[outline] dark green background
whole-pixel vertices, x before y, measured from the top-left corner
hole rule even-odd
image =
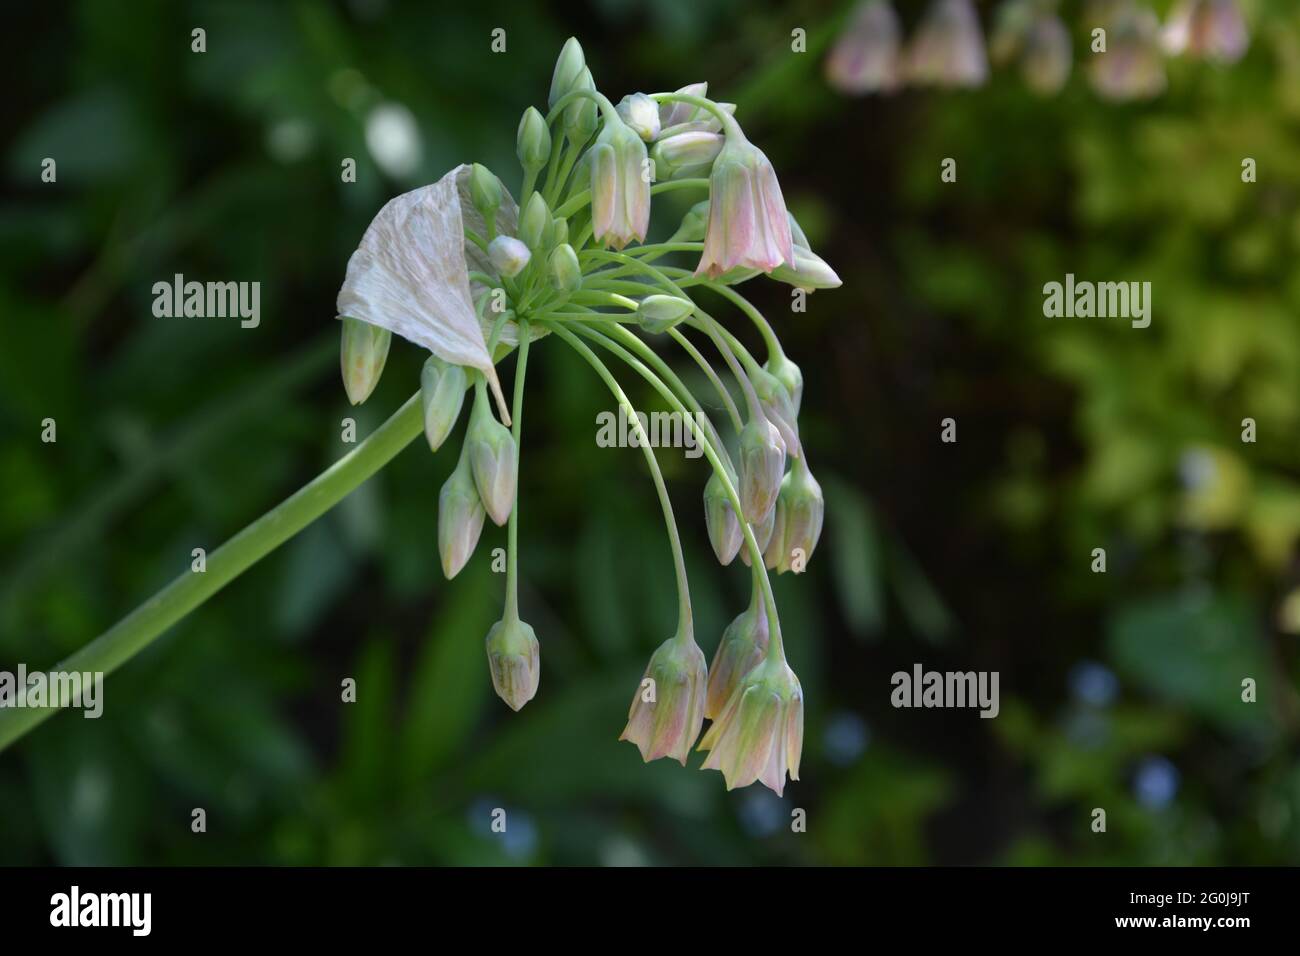
[[[674,627],[672,569],[652,488],[637,452],[596,448],[595,414],[611,405],[598,380],[554,338],[534,351],[521,474],[521,610],[543,643],[538,697],[515,715],[491,694],[482,640],[501,608],[502,579],[486,566],[505,533],[488,525],[472,565],[452,584],[438,570],[435,499],[456,454],[413,445],[378,477],[107,680],[104,718],[59,715],[0,756],[0,863],[836,863],[1300,863],[1297,661],[1300,507],[1300,271],[1300,14],[1289,1],[1247,3],[1255,30],[1249,56],[1231,68],[1173,61],[1168,94],[1148,105],[1100,101],[1079,68],[1060,97],[1036,99],[1005,69],[980,91],[849,100],[828,89],[820,65],[842,5],[613,1],[525,8],[360,1],[352,3],[83,3],[10,6],[4,32],[7,85],[0,245],[0,667],[46,667],[95,636],[187,566],[192,546],[214,547],[343,453],[334,300],[348,256],[382,201],[466,161],[485,161],[517,191],[512,139],[522,109],[544,103],[554,58],[567,35],[580,37],[599,88],[613,98],[707,79],[777,166],[791,209],[845,284],[791,315],[787,287],[758,280],[746,286],[806,374],[801,434],[828,501],[825,535],[808,574],[776,581],[789,654],[809,701],[802,776],[781,799],[758,787],[727,794],[719,774],[642,761],[618,736],[647,655]],[[702,526],[703,465],[666,454],[705,652],[748,599],[748,571],[715,565]],[[892,709],[889,676],[914,665],[1001,672],[1001,715]],[[1065,276],[1154,283],[1153,325],[1042,318],[1042,286]],[[262,326],[244,331],[235,320],[153,318],[151,285],[173,276],[262,282]],[[423,142],[419,172],[395,182],[368,157],[364,116],[380,100],[409,107]],[[380,388],[356,416],[366,434],[418,386],[419,349],[396,341]],[[687,200],[655,201],[653,232],[670,233]],[[1086,58],[1087,19],[1066,3],[1078,59]],[[44,156],[58,159],[58,184],[38,182]],[[957,418],[958,443],[939,443],[940,419]],[[340,704],[340,680],[358,679],[359,702]],[[958,183],[939,183],[942,158],[958,159]],[[807,29],[810,53],[790,53],[792,28]],[[1258,160],[1259,183],[1240,182],[1242,157]],[[57,419],[58,444],[39,442],[42,418]],[[489,832],[491,808],[507,809],[507,834]],[[190,832],[191,808],[207,809],[208,834]],[[1258,681],[1259,703],[1240,702],[1241,678]],[[492,28],[506,28],[508,53],[489,53]],[[190,53],[192,27],[206,28],[208,53]],[[339,162],[357,159],[358,183],[340,183]],[[1107,548],[1107,574],[1089,572],[1094,547]],[[807,833],[790,833],[791,809],[807,810]],[[1258,421],[1258,443],[1239,441],[1244,417]],[[1107,833],[1090,831],[1093,807],[1108,810]]]

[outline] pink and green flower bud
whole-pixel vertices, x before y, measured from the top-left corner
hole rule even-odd
[[[809,292],[819,289],[828,289],[837,288],[843,284],[830,265],[809,249],[796,244],[793,248],[794,259],[792,264],[784,264],[771,271],[772,278]]]
[[[540,252],[544,250],[546,241],[549,237],[553,226],[551,212],[545,200],[539,192],[534,192],[527,201],[519,217],[518,230],[518,237],[528,248],[531,252]]]
[[[498,696],[514,711],[518,711],[536,695],[540,678],[540,647],[533,628],[508,611],[506,617],[492,626],[486,638],[486,648],[493,687]]]
[[[705,716],[711,720],[718,720],[742,679],[761,662],[767,649],[769,635],[768,622],[760,587],[756,580],[750,606],[732,621],[724,631],[708,673],[708,684],[705,706]]]
[[[774,508],[784,471],[786,447],[777,428],[763,414],[754,414],[741,431],[738,458],[739,480],[739,495],[746,520],[755,525],[765,522]]]
[[[717,471],[710,476],[703,491],[706,526],[711,545],[720,563],[725,566],[733,561],[743,544],[743,533],[739,519]]]
[[[868,0],[857,7],[846,29],[836,41],[826,62],[825,71],[828,83],[836,90],[851,95],[894,92],[901,84],[902,65],[901,48],[902,31],[897,16],[887,0]]]
[[[548,99],[548,107],[553,108],[562,97],[575,89],[586,66],[584,53],[578,40],[571,36],[565,43],[557,59],[552,78]]]
[[[506,524],[513,506],[516,487],[518,457],[516,444],[510,431],[493,417],[485,392],[480,389],[476,394],[465,442],[465,453],[468,458],[479,495],[490,518],[499,526]]]
[[[741,680],[719,716],[702,739],[698,749],[710,752],[701,769],[716,769],[723,773],[728,791],[760,781],[781,796],[787,775],[792,780],[798,780],[803,734],[803,696],[799,680],[783,659],[765,658]]]
[[[496,213],[502,201],[503,193],[499,178],[483,165],[476,163],[471,168],[469,179],[469,191],[472,203],[487,223],[494,223]]]
[[[791,404],[796,417],[800,410],[804,384],[803,378],[800,368],[782,352],[778,352],[769,356],[763,367],[768,372],[777,378],[786,389],[791,399]]]
[[[435,452],[441,447],[459,417],[468,383],[467,371],[461,366],[447,362],[432,354],[426,361],[421,372],[421,396],[425,434],[431,450]]]
[[[696,308],[691,300],[665,294],[655,294],[644,297],[638,304],[636,317],[641,328],[648,333],[655,334],[666,332],[686,319]]]
[[[625,123],[646,142],[653,142],[660,132],[659,105],[642,92],[626,95],[617,105],[616,110]]]
[[[524,172],[529,175],[536,175],[546,164],[549,159],[552,143],[549,127],[542,113],[534,107],[529,107],[523,114],[517,132],[516,150],[518,159]]]
[[[645,173],[648,158],[645,144],[636,133],[616,117],[609,117],[590,152],[593,236],[596,240],[615,249],[621,249],[633,240],[644,241],[649,222],[651,185]]]
[[[655,164],[655,176],[658,181],[692,177],[701,178],[709,175],[712,165],[725,144],[725,137],[720,134],[711,132],[681,132],[660,140],[652,147],[650,155]]]
[[[767,566],[766,556],[775,532],[777,515],[777,507],[773,506],[763,520],[751,525],[759,551],[764,557],[764,565]],[[747,545],[742,545],[739,553],[744,564],[752,568],[752,556]]]
[[[797,413],[794,408],[792,397],[779,379],[764,369],[758,368],[749,371],[749,377],[764,413],[779,432],[788,454],[795,457],[801,454],[798,432]]]
[[[663,643],[653,654],[631,704],[627,725],[618,739],[635,743],[645,762],[669,756],[685,766],[690,750],[699,736],[703,724],[708,677],[704,655],[691,634],[676,636]]]
[[[512,278],[518,275],[528,264],[531,258],[531,252],[525,243],[514,237],[501,235],[495,238],[488,244],[488,257],[494,269],[504,278]]]
[[[482,530],[486,513],[475,483],[468,458],[463,449],[460,460],[440,491],[438,511],[438,544],[443,573],[448,580],[453,579],[463,568],[473,554]]]
[[[552,252],[549,261],[549,268],[552,285],[559,291],[570,294],[577,291],[582,285],[582,275],[577,255],[571,246],[566,243],[557,246]]]
[[[599,123],[598,105],[591,97],[581,97],[567,107],[562,120],[565,136],[572,145],[580,146],[586,143],[595,132]],[[573,89],[583,89],[593,92],[597,89],[589,69],[583,68]]]
[[[776,509],[776,525],[772,540],[765,552],[765,564],[781,573],[792,571],[802,573],[806,568],[818,543],[823,526],[825,506],[823,494],[820,486],[802,459],[797,459],[783,481]]]
[[[681,221],[677,230],[669,240],[671,242],[697,242],[703,240],[707,228],[709,204],[708,200],[704,200],[691,207]]]
[[[988,75],[988,65],[984,41],[977,14],[970,0],[934,0],[914,35],[907,54],[906,77],[913,83],[953,88],[976,87],[984,84]]]
[[[699,107],[689,103],[669,101],[659,105],[661,131],[689,122],[700,111]],[[678,95],[687,95],[703,98],[707,97],[708,82],[698,82],[683,87],[675,91]]]
[[[793,261],[794,256],[789,217],[774,169],[762,151],[749,142],[734,122],[727,132],[726,143],[714,163],[710,179],[710,209],[703,254],[694,274],[716,278],[738,266],[770,273],[781,264]]]
[[[347,396],[351,404],[358,405],[364,402],[374,390],[385,366],[391,342],[391,334],[389,330],[349,316],[341,316],[341,350],[340,354],[341,370]]]

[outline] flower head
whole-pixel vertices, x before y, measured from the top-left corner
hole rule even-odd
[[[650,183],[647,171],[648,154],[644,142],[627,124],[614,116],[606,118],[605,124],[590,151],[593,236],[596,240],[620,250],[634,239],[644,241],[649,222],[650,204]]]
[[[760,781],[781,796],[788,771],[790,780],[798,780],[803,731],[803,695],[798,679],[785,660],[768,656],[741,680],[717,719],[702,739],[698,749],[710,751],[702,768],[722,771],[728,791]]]
[[[508,611],[504,618],[492,626],[486,638],[486,647],[493,686],[498,696],[514,710],[518,711],[536,695],[540,678],[539,644],[533,628]]]
[[[743,535],[739,519],[719,475],[714,471],[707,482],[704,491],[704,504],[707,533],[718,560],[724,566],[730,564],[742,547]]]
[[[784,263],[794,263],[794,254],[789,218],[775,170],[763,152],[747,140],[733,120],[726,134],[726,143],[715,160],[710,178],[710,207],[703,254],[694,273],[716,278],[739,265],[769,273]]]
[[[796,459],[790,471],[783,480],[776,507],[775,525],[772,537],[765,550],[765,565],[782,573],[792,570],[799,574],[805,569],[819,540],[823,525],[825,504],[821,488],[803,459]]]
[[[784,470],[786,447],[777,428],[762,414],[756,412],[741,431],[739,451],[739,495],[745,519],[751,522],[761,523],[768,517],[775,504]]]
[[[825,66],[827,80],[833,88],[850,95],[894,91],[901,84],[901,31],[897,16],[887,0],[867,0],[856,7],[847,28],[835,42]]]
[[[685,765],[689,751],[699,735],[704,717],[705,698],[708,675],[703,652],[688,633],[670,638],[654,652],[630,707],[628,722],[619,739],[634,742],[646,762],[666,756],[672,757]]]

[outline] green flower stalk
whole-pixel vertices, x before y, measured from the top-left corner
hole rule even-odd
[[[631,417],[662,510],[676,582],[679,621],[672,637],[654,651],[633,697],[623,734],[647,761],[667,757],[686,763],[692,745],[709,752],[703,767],[722,770],[729,788],[759,781],[778,792],[800,772],[803,693],[788,663],[769,571],[801,570],[820,536],[825,507],[798,440],[803,378],[765,317],[732,286],[761,274],[812,289],[839,284],[785,210],[774,168],[743,131],[734,106],[709,99],[703,82],[672,92],[631,94],[616,106],[597,90],[580,44],[570,38],[556,63],[546,107],[527,106],[515,133],[519,192],[483,164],[458,166],[434,183],[397,196],[379,210],[348,263],[336,310],[341,320],[341,371],[349,402],[361,403],[374,392],[395,334],[425,351],[419,391],[384,425],[327,471],[209,556],[207,574],[181,577],[66,662],[66,669],[112,671],[371,476],[422,433],[435,453],[444,447],[474,386],[459,461],[439,493],[437,546],[443,575],[453,579],[473,561],[486,519],[508,527],[504,611],[485,639],[489,680],[512,711],[539,697],[541,654],[536,632],[520,616],[518,593],[522,426],[530,349],[573,348],[608,388],[613,401]],[[696,638],[683,543],[662,471],[613,365],[644,380],[683,421],[704,455],[704,523],[717,560],[729,566],[738,553],[751,568],[752,602],[723,633],[710,669]],[[701,370],[737,435],[733,460],[723,435],[665,355],[676,346]],[[692,295],[702,287],[717,294],[761,334],[768,356],[761,366],[723,321],[703,311]],[[695,204],[668,243],[644,244],[653,203],[666,192],[685,192]],[[31,709],[0,712],[0,749],[49,714]],[[506,404],[497,364],[517,351],[512,404]],[[652,184],[650,154],[673,179]],[[728,374],[744,398],[743,416],[724,377]]]

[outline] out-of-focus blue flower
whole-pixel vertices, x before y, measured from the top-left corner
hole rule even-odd
[[[1081,661],[1071,670],[1068,679],[1071,692],[1078,701],[1096,707],[1106,707],[1113,703],[1118,693],[1119,685],[1116,676],[1103,665],[1094,661]]]
[[[1180,781],[1179,770],[1165,757],[1154,756],[1144,759],[1138,768],[1133,783],[1134,795],[1141,804],[1150,809],[1163,809],[1173,800],[1177,793]]]
[[[751,790],[746,790],[742,796],[738,811],[740,822],[747,834],[756,837],[768,837],[779,831],[789,818],[784,800],[769,790],[758,788]]]
[[[826,727],[823,738],[823,746],[826,757],[831,763],[842,767],[851,765],[857,761],[870,743],[870,732],[864,720],[855,713],[843,711],[832,716]]]

